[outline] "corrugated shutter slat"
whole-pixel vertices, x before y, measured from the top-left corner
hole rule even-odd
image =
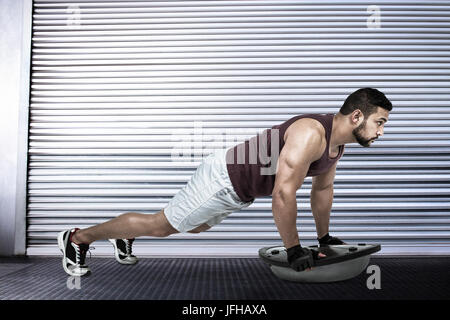
[[[349,93],[361,87],[375,87],[384,92],[395,105],[383,138],[369,149],[350,144],[338,166],[330,233],[349,241],[381,243],[385,253],[450,253],[450,60],[450,1],[372,1],[381,11],[381,29],[367,28],[368,4],[359,0],[337,1],[155,1],[35,0],[33,18],[31,103],[30,112],[27,254],[59,254],[55,239],[58,231],[75,226],[88,227],[129,211],[152,213],[159,211],[188,180],[204,156],[219,148],[229,147],[293,116],[304,113],[336,113]],[[281,242],[272,218],[270,197],[264,197],[242,212],[232,214],[221,224],[202,234],[179,234],[163,239],[145,237],[138,239],[136,252],[141,255],[255,255],[260,247]],[[309,201],[311,179],[307,179],[303,187],[297,192],[299,213],[297,222],[302,243],[313,244],[316,237]],[[173,150],[192,153],[192,157],[177,160],[171,157]],[[106,242],[99,242],[98,254],[111,254]],[[194,138],[200,125],[202,136]]]

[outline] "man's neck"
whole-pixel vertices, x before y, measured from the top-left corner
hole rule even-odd
[[[352,143],[356,142],[355,138],[349,125],[347,122],[348,121],[345,117],[338,113],[333,117],[333,123],[331,136],[330,141],[330,147],[332,150],[336,149],[340,146],[348,143]]]

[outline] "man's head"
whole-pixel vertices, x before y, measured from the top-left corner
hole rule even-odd
[[[352,133],[356,141],[361,145],[365,147],[370,147],[371,143],[381,135],[383,135],[384,127],[385,122],[388,120],[389,113],[392,109],[392,105],[391,103],[382,92],[372,88],[362,88],[349,95],[345,101],[339,112],[343,115],[348,117],[353,128]]]

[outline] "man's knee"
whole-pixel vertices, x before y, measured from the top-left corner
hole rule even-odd
[[[149,221],[149,222],[151,226],[149,227],[153,230],[151,235],[157,237],[166,237],[172,234],[178,233],[178,230],[177,230],[170,224],[165,215],[163,211],[162,209],[161,211],[153,215],[151,221]]]
[[[157,213],[153,214],[142,214],[133,212],[129,212],[122,215],[124,219],[126,219],[127,223],[131,226],[141,234],[156,237],[166,237],[170,235],[179,232],[172,227],[166,218],[162,210]]]
[[[203,232],[211,228],[212,227],[205,223],[187,232],[192,233],[198,233]]]
[[[162,225],[157,228],[154,229],[151,235],[155,237],[168,237],[168,236],[179,232],[170,225]]]

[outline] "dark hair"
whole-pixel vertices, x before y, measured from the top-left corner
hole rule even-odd
[[[386,97],[383,93],[376,89],[372,88],[362,88],[357,90],[348,96],[340,110],[343,115],[347,115],[357,109],[361,110],[361,111],[366,118],[376,111],[377,107],[380,107],[388,111],[392,111],[392,104]]]

